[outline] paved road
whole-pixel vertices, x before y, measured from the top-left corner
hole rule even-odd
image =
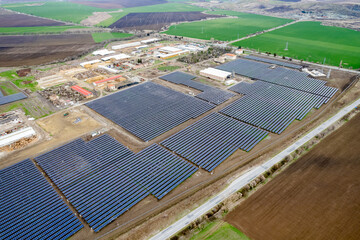
[[[218,204],[223,201],[227,198],[232,194],[239,190],[249,183],[254,179],[272,167],[272,166],[280,161],[299,147],[304,144],[347,114],[360,104],[360,98],[350,105],[341,109],[338,113],[314,129],[310,132],[274,157],[263,164],[252,168],[235,180],[225,189],[217,195],[213,197],[205,203],[182,218],[171,225],[154,236],[149,239],[152,240],[163,240],[167,239],[171,237],[186,227],[190,223],[194,221],[198,218],[205,214],[214,207]]]

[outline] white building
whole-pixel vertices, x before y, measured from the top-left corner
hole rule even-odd
[[[92,54],[96,56],[97,55],[103,56],[115,53],[115,51],[110,51],[107,49],[101,49],[103,50],[98,50],[93,52]]]
[[[115,55],[109,56],[102,58],[101,59],[101,60],[106,61],[113,59],[118,60],[120,60],[130,58],[130,56],[125,54],[119,54]]]
[[[213,68],[208,68],[200,71],[200,75],[203,76],[216,80],[223,82],[224,81],[229,77],[232,75],[230,74],[232,73],[228,72]]]
[[[151,38],[153,39],[142,40],[141,43],[144,44],[148,44],[160,41],[160,39],[156,38]]]
[[[85,67],[86,65],[90,65],[101,62],[100,60],[93,60],[91,61],[80,63],[80,66]]]
[[[1,136],[0,137],[0,147],[6,146],[16,142],[24,138],[28,138],[32,136],[36,135],[36,133],[32,127],[27,127],[17,131]]]
[[[123,44],[112,46],[112,49],[115,50],[122,49],[126,48],[133,47],[141,45],[141,43],[139,42],[131,42],[129,43]]]

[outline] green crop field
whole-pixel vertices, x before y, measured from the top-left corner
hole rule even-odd
[[[343,67],[356,69],[360,68],[360,32],[353,30],[337,27],[323,26],[318,22],[301,22],[267,33],[248,39],[234,43],[234,45],[258,50],[265,52],[275,53],[278,55],[285,56],[312,62],[323,63],[326,57],[325,64],[339,66],[341,60]],[[288,50],[284,51],[287,41],[288,43]]]
[[[232,240],[250,240],[247,236],[240,231],[239,230],[228,223],[221,221],[213,221],[215,222],[211,222],[205,226],[202,230],[195,234],[190,240],[217,240],[221,239]]]
[[[69,2],[46,2],[41,5],[37,6],[28,6],[28,4],[10,4],[2,5],[2,7],[16,11],[33,15],[52,19],[69,22],[79,23],[83,20],[90,16],[93,12],[97,12],[112,11],[111,9],[105,9],[88,6]]]
[[[155,5],[145,6],[129,8],[124,8],[122,12],[110,13],[111,16],[112,14],[112,18],[110,18],[98,24],[98,26],[108,26],[130,13],[154,12],[184,12],[199,11],[203,11],[207,9],[205,9],[200,7],[179,3],[164,3],[166,4],[161,4]]]
[[[228,41],[235,40],[253,33],[271,28],[291,22],[293,20],[265,16],[231,11],[212,11],[207,13],[213,14],[234,16],[238,18],[224,18],[188,23],[184,23],[171,26],[168,31],[163,32],[170,35],[183,36],[193,38],[208,40],[212,39],[224,41]]]
[[[31,34],[50,33],[61,33],[67,30],[72,29],[76,29],[85,28],[87,27],[77,26],[42,26],[38,27],[1,27],[0,30],[0,35],[16,35]]]
[[[102,32],[104,33],[93,33],[92,36],[95,42],[98,43],[103,41],[115,39],[119,39],[129,37],[134,35],[132,34],[116,32],[114,33],[106,32]]]

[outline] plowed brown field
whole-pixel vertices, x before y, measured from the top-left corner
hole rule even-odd
[[[242,203],[226,217],[226,221],[239,229],[253,240],[269,239],[274,240],[292,239],[311,240],[323,240],[338,239],[351,240],[360,239],[360,118],[359,114],[335,132],[327,137],[310,151],[261,188]]]
[[[48,19],[41,18],[27,15],[23,14],[7,14],[1,15],[0,13],[0,27],[26,27],[47,26],[61,26],[65,25],[64,23]]]

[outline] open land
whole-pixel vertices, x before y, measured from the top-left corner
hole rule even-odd
[[[0,27],[26,27],[47,26],[62,26],[65,24],[64,23],[48,19],[40,18],[23,14],[8,14],[4,15],[0,14]]]
[[[56,33],[60,33],[71,30],[80,30],[85,28],[86,27],[78,26],[41,26],[37,27],[0,27],[0,34],[3,35],[17,35],[30,34],[28,33],[35,34],[43,34]]]
[[[254,33],[268,29],[291,22],[293,20],[258,15],[245,13],[241,13],[229,11],[214,11],[208,13],[233,16],[235,18],[228,18],[211,20],[188,23],[183,23],[171,26],[168,31],[165,31],[166,34],[201,39],[208,40],[212,39],[224,41],[228,41],[238,39]]]
[[[46,2],[45,4],[39,5],[28,6],[28,4],[10,4],[2,5],[4,8],[19,12],[33,15],[67,22],[79,23],[83,20],[90,16],[94,12],[109,11],[106,9],[99,8],[68,2]]]
[[[226,220],[252,239],[289,239],[290,235],[292,239],[357,239],[360,234],[359,222],[360,216],[360,206],[359,202],[360,186],[358,175],[360,169],[359,160],[360,124],[360,115],[358,115],[325,139],[268,183],[252,195],[227,216]]]
[[[153,12],[169,12],[170,9],[173,12],[189,12],[196,11],[194,12],[204,11],[205,9],[200,7],[179,3],[165,3],[167,4],[162,4],[147,6],[129,8],[121,9],[124,11],[111,13],[110,14],[112,17],[98,24],[100,26],[109,26],[121,18],[125,16],[130,13],[134,13]]]
[[[326,26],[322,26],[320,22],[299,22],[268,33],[261,34],[255,37],[234,43],[233,45],[259,50],[263,52],[269,52],[307,61],[319,63],[323,63],[325,58],[325,64],[336,66],[339,66],[342,61],[342,67],[356,69],[360,68],[360,32],[353,30],[343,28]],[[284,50],[287,44],[288,42],[288,50]]]
[[[0,36],[0,67],[7,67],[29,65],[33,66],[39,64],[47,63],[58,60],[62,60],[72,56],[77,56],[88,51],[96,46],[91,35],[89,34],[71,34],[67,35],[61,35],[21,36]]]
[[[100,8],[110,9],[119,8],[126,8],[142,6],[154,5],[159,4],[163,4],[167,2],[166,0],[150,0],[152,1],[146,0],[98,0],[88,1],[74,0],[71,2],[82,4],[89,6]]]
[[[172,23],[180,22],[197,21],[208,18],[217,18],[221,16],[215,15],[206,14],[199,12],[154,12],[152,13],[130,13],[109,26],[111,28],[116,28],[128,30],[160,30],[168,25]]]
[[[102,32],[104,33],[92,33],[93,40],[97,43],[108,40],[119,39],[133,36],[132,34],[117,32],[112,33],[106,32]]]

